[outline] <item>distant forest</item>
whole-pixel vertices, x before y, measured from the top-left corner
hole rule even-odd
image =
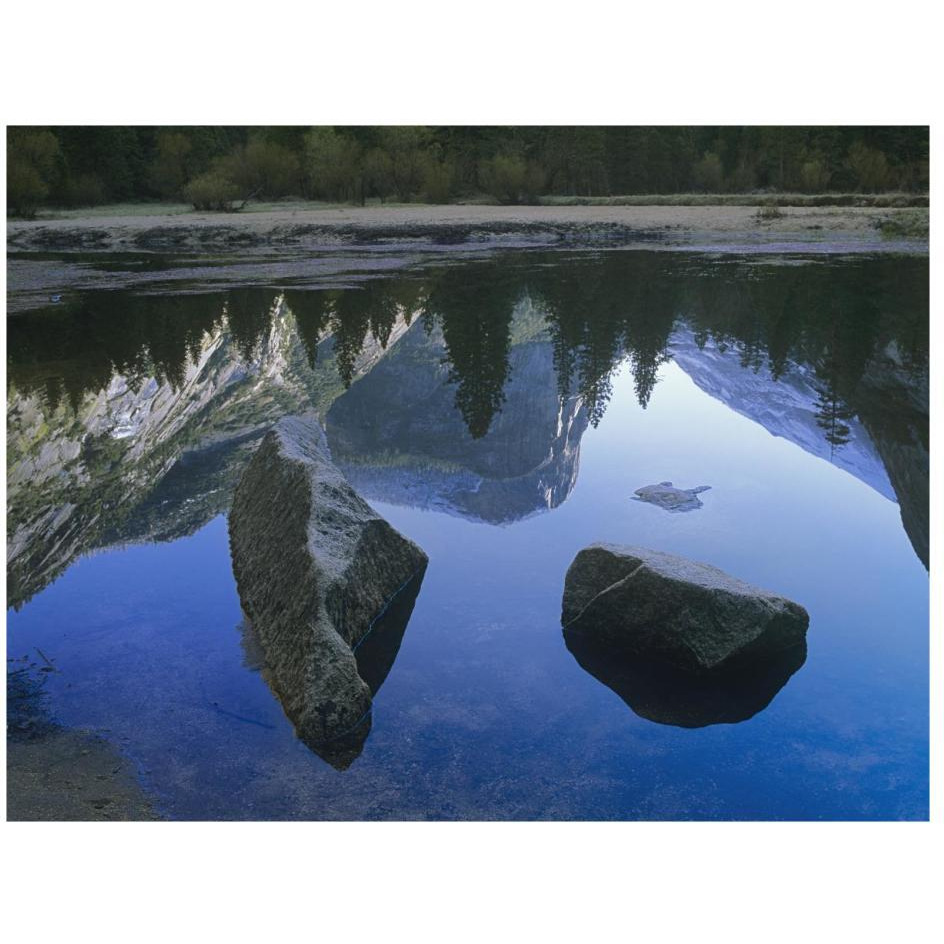
[[[288,197],[359,204],[368,200],[439,203],[476,198],[506,204],[531,203],[552,196],[599,197],[656,194],[843,193],[928,192],[928,127],[802,127],[798,126],[710,127],[420,126],[308,127],[66,127],[8,127],[8,212],[28,217],[44,206],[78,207],[117,202],[156,201],[188,202],[198,209],[234,210],[249,200],[275,200]]]

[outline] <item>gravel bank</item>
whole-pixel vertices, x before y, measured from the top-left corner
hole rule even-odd
[[[462,246],[570,246],[593,245],[764,251],[927,251],[927,209],[843,208],[785,208],[775,220],[759,219],[756,207],[576,206],[568,207],[426,206],[323,209],[291,208],[229,214],[123,215],[8,222],[8,250],[86,251],[171,250],[216,250],[289,247],[318,250],[359,245]]]

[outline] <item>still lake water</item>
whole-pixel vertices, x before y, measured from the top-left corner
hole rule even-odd
[[[928,814],[928,261],[910,257],[742,257],[633,251],[548,253],[531,251],[416,265],[389,276],[353,271],[327,285],[304,279],[226,288],[178,284],[74,292],[59,304],[10,316],[8,338],[8,655],[18,659],[40,650],[59,669],[44,676],[49,709],[59,723],[100,733],[134,761],[161,814],[178,819],[926,819]],[[338,770],[299,741],[261,672],[263,659],[243,619],[229,555],[226,515],[233,486],[263,433],[279,416],[308,410],[320,415],[336,463],[376,510],[429,554],[430,564],[388,676],[374,698],[371,733],[351,766]],[[559,621],[564,574],[577,551],[595,541],[636,544],[701,560],[798,601],[811,613],[806,661],[735,722],[684,726],[668,692],[657,722],[603,665],[590,674],[566,647]],[[675,514],[632,498],[636,488],[667,480],[684,489],[707,484],[700,509]]]

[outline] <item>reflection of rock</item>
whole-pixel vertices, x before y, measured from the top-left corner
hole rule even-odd
[[[620,696],[635,713],[646,719],[663,724],[691,728],[723,723],[739,723],[764,710],[806,659],[806,642],[764,659],[748,660],[748,664],[719,671],[699,674],[681,671],[663,663],[643,659],[599,643],[581,634],[565,632],[566,645],[582,668]]]
[[[428,561],[422,550],[397,532],[356,494],[328,457],[323,432],[314,418],[286,417],[266,435],[236,488],[229,520],[233,565],[242,604],[263,649],[268,679],[301,738],[338,767],[345,767],[356,757],[368,731],[372,695],[390,668]]]
[[[710,486],[703,485],[690,489],[681,489],[673,486],[672,482],[666,481],[654,485],[646,486],[635,491],[636,500],[656,505],[670,512],[686,512],[702,507],[702,501],[696,497],[700,493],[710,489]]]
[[[333,403],[325,422],[333,458],[357,490],[371,499],[436,509],[491,523],[511,522],[563,503],[574,486],[578,469],[580,439],[587,426],[586,413],[579,398],[560,399],[556,387],[552,345],[536,336],[512,345],[504,402],[485,436],[473,438],[455,404],[455,390],[449,380],[442,335],[435,329],[429,336],[417,322],[389,355]]]
[[[376,695],[390,671],[396,658],[422,582],[423,574],[417,574],[396,594],[388,607],[377,617],[367,635],[353,650],[359,676],[368,686],[371,696]],[[346,769],[360,754],[371,729],[371,715],[369,711],[354,728],[329,741],[302,738],[310,749],[339,770]],[[239,626],[243,651],[243,664],[253,671],[259,671],[277,696],[277,690],[272,674],[267,667],[263,643],[247,618],[243,619]]]
[[[733,578],[717,568],[677,556],[640,548],[597,544],[580,551],[567,571],[561,618],[566,629],[691,672],[714,671],[728,665],[736,658],[757,658],[797,646],[804,641],[809,617],[802,607],[786,599]]]

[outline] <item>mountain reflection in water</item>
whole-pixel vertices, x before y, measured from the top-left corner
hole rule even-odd
[[[605,413],[615,369],[628,360],[638,401],[644,408],[658,392],[659,367],[674,358],[702,389],[785,439],[840,466],[897,502],[912,546],[928,566],[928,309],[926,260],[885,257],[800,265],[708,260],[665,253],[609,253],[569,256],[508,255],[326,290],[246,288],[215,294],[84,293],[68,304],[15,316],[8,320],[8,603],[19,606],[53,580],[81,554],[120,543],[166,540],[191,533],[228,507],[232,487],[259,437],[280,415],[314,408],[325,423],[333,456],[355,487],[368,498],[439,510],[493,524],[509,523],[562,504],[577,482],[581,435]]]

